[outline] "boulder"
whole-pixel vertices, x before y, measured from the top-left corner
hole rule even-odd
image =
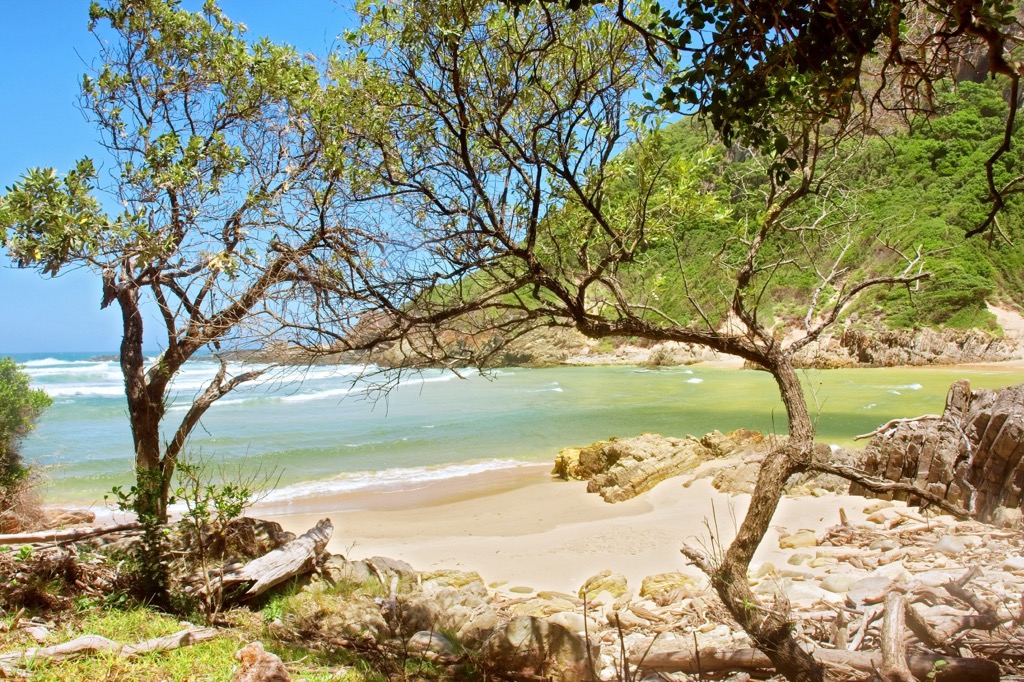
[[[350,561],[339,555],[332,555],[325,560],[320,572],[333,584],[346,583],[353,583],[360,584],[371,578],[373,574],[368,565],[363,561]]]
[[[420,655],[429,654],[450,656],[454,653],[455,648],[452,642],[442,633],[433,631],[420,631],[413,634],[408,640],[407,645],[410,652]]]
[[[592,603],[600,593],[605,592],[617,598],[626,594],[628,590],[627,579],[623,574],[614,574],[607,569],[587,579],[578,592],[580,598]]]
[[[793,549],[811,547],[817,546],[818,542],[816,534],[812,530],[802,529],[794,533],[780,538],[779,544],[780,548],[787,549]]]
[[[461,588],[439,586],[428,590],[419,590],[401,597],[398,611],[400,628],[407,636],[419,631],[440,631],[453,634],[458,641],[469,648],[474,648],[483,642],[499,624],[500,618],[488,602],[486,590],[481,583],[473,582]]]
[[[286,627],[300,639],[357,639],[368,638],[376,640],[390,636],[390,629],[383,616],[379,605],[369,596],[358,594],[347,597],[331,593],[327,582],[320,582],[306,588],[289,602],[289,607],[282,619]]]
[[[662,606],[680,601],[685,598],[693,596],[699,592],[697,585],[693,578],[681,572],[669,572],[646,577],[641,583],[640,596],[649,599]]]
[[[982,330],[934,329],[896,329],[866,328],[849,325],[834,335],[825,336],[801,350],[794,358],[794,366],[819,368],[916,366],[921,365],[947,365],[980,362],[997,362],[1020,358],[1022,350],[1021,341],[1009,337],[997,338]]]
[[[510,674],[525,678],[543,678],[558,682],[575,682],[594,679],[589,662],[597,659],[599,652],[596,646],[591,649],[583,637],[561,625],[532,617],[523,616],[515,618],[499,629],[484,643],[478,660],[482,668],[492,674],[506,677]]]
[[[260,642],[252,642],[238,651],[235,656],[240,662],[240,668],[231,676],[231,682],[291,682],[291,676],[279,657],[266,651]]]

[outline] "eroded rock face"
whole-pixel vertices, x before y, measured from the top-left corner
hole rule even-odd
[[[701,437],[672,438],[650,433],[631,438],[601,441],[582,448],[565,448],[557,456],[552,474],[564,479],[586,480],[588,492],[599,493],[606,502],[619,502],[642,494],[668,478],[685,475],[709,477],[717,490],[729,493],[749,493],[753,491],[760,465],[766,455],[785,441],[785,437],[767,437],[759,432],[741,429],[726,434],[714,431]],[[790,486],[822,487],[834,492],[846,492],[847,484],[827,476],[809,474],[794,478]],[[826,446],[820,445],[814,456],[834,460],[841,457],[842,453],[831,453]]]
[[[947,396],[946,405],[941,417],[899,423],[873,437],[863,452],[859,465],[867,473],[890,480],[912,483],[970,511],[983,521],[998,519],[1003,523],[1017,515],[1000,509],[1021,509],[1024,484],[1024,384],[995,391],[987,390],[971,391],[967,380],[954,383]],[[850,493],[889,499],[907,499],[913,497],[905,493],[873,494],[854,484]]]
[[[588,492],[599,492],[606,501],[613,502],[629,499],[652,488],[667,478],[691,472],[715,453],[695,437],[673,438],[648,433],[636,437],[598,442],[586,447],[565,449],[558,456],[553,474],[566,479],[588,480]]]
[[[998,338],[980,330],[886,329],[869,330],[850,328],[810,344],[797,355],[794,363],[799,367],[836,368],[861,366],[879,367],[1004,361],[1019,358],[1022,352],[1020,340],[1010,338]]]

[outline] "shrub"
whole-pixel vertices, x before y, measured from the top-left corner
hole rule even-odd
[[[0,528],[17,528],[19,519],[18,507],[25,492],[25,482],[29,472],[19,453],[20,441],[34,429],[36,420],[45,408],[52,404],[52,399],[41,390],[29,388],[30,379],[10,357],[0,357]]]

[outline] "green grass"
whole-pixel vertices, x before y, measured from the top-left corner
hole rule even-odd
[[[38,660],[25,666],[35,682],[94,681],[154,682],[171,681],[229,681],[237,665],[234,654],[248,642],[259,640],[287,663],[294,680],[313,682],[345,681],[358,682],[377,678],[364,667],[347,665],[350,656],[339,658],[303,648],[277,644],[264,630],[261,615],[240,612],[232,618],[237,624],[215,639],[172,651],[123,658],[109,654],[86,655],[62,662]],[[177,632],[189,626],[171,616],[143,608],[126,610],[96,609],[53,631],[48,644],[66,642],[85,634],[96,634],[121,643],[133,643]],[[4,653],[38,646],[22,629],[5,634],[2,647]],[[9,625],[11,620],[9,616],[3,622]]]

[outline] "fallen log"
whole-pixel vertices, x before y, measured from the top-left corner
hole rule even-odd
[[[632,662],[645,672],[701,674],[724,672],[747,672],[773,669],[773,665],[768,657],[757,649],[750,648],[727,651],[702,650],[698,657],[693,651],[675,651],[652,653],[642,659],[638,658]],[[990,660],[933,655],[907,655],[907,664],[914,678],[921,682],[999,682],[999,666]],[[826,666],[844,666],[869,675],[880,669],[883,663],[881,653],[833,650],[816,647],[806,647],[807,651],[818,661]]]
[[[248,599],[259,595],[278,584],[310,570],[316,560],[323,552],[333,533],[333,525],[329,519],[323,519],[307,532],[281,547],[251,561],[236,571],[226,574],[218,581],[222,590],[226,591],[230,587],[249,582],[254,583],[242,594],[241,599]]]
[[[0,534],[0,545],[16,545],[50,543],[63,543],[74,542],[119,532],[137,530],[141,528],[141,524],[135,522],[111,526],[101,527],[80,528],[57,531],[51,530],[32,533],[8,534]]]
[[[219,634],[218,630],[207,628],[190,628],[174,634],[148,640],[135,644],[122,644],[98,635],[85,635],[65,643],[47,647],[29,649],[22,651],[0,654],[0,663],[6,664],[23,665],[40,660],[64,660],[80,656],[98,653],[109,653],[122,657],[131,657],[140,654],[172,650],[214,638]]]

